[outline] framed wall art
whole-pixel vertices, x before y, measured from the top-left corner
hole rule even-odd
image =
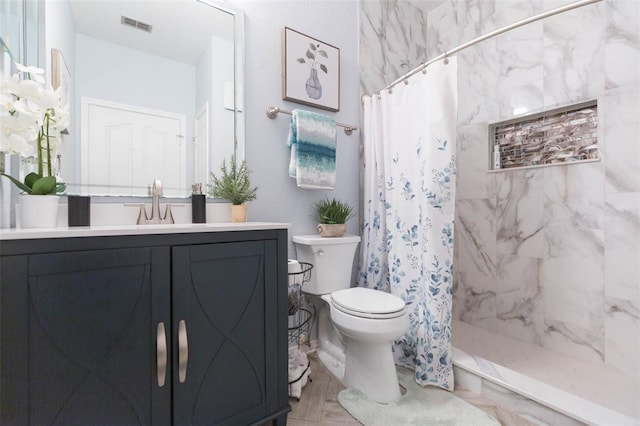
[[[328,44],[284,26],[282,35],[283,79],[282,85],[283,91],[283,99],[332,111],[340,111],[340,57],[339,49]]]

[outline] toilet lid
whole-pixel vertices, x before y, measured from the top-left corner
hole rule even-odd
[[[337,291],[331,293],[331,300],[334,307],[348,314],[360,317],[381,319],[398,317],[404,314],[405,310],[405,306],[404,302],[401,298],[385,292],[361,287],[356,287]]]

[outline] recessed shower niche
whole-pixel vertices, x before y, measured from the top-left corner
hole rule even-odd
[[[492,124],[489,125],[489,134],[490,170],[500,170],[516,168],[563,164],[599,160],[598,143],[598,125],[597,100],[585,102]]]

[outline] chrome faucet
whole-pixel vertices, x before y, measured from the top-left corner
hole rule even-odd
[[[153,185],[151,189],[152,201],[151,218],[149,219],[149,223],[156,224],[162,223],[162,219],[160,216],[160,212],[159,199],[163,194],[163,189],[161,181],[159,179],[155,179]]]
[[[172,205],[168,203],[165,210],[164,216],[160,216],[160,198],[163,194],[163,187],[161,182],[159,179],[155,179],[153,184],[149,186],[149,191],[152,196],[152,203],[151,218],[148,217],[146,208],[144,203],[139,204],[140,211],[136,222],[138,225],[151,224],[175,224],[171,209]],[[138,204],[125,204],[125,206],[138,206]]]

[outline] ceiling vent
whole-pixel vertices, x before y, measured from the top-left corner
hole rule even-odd
[[[121,23],[126,26],[128,26],[142,30],[147,32],[150,33],[152,29],[152,25],[138,21],[134,19],[125,16],[121,16]]]

